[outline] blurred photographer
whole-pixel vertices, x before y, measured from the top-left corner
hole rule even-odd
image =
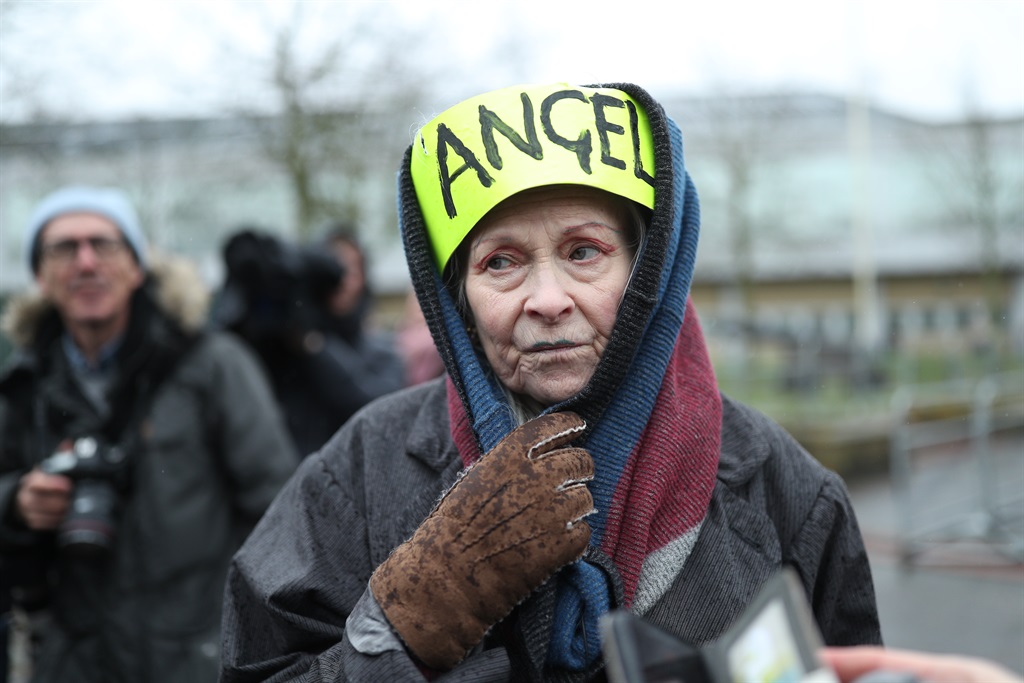
[[[318,245],[294,245],[255,227],[242,227],[226,242],[223,253],[227,273],[225,285],[213,315],[215,323],[240,335],[251,345],[265,366],[297,447],[303,456],[319,449],[349,417],[369,401],[405,386],[404,365],[389,336],[368,329],[367,320],[373,300],[367,281],[365,255],[351,229],[340,225],[331,225],[324,240]]]
[[[133,208],[121,190],[78,186],[55,191],[37,206],[25,233],[26,258],[39,289],[11,302],[4,314],[4,330],[20,349],[0,378],[0,590],[14,604],[15,676],[39,683],[213,683],[218,674],[220,610],[228,561],[299,462],[263,373],[251,352],[229,335],[204,332],[207,292],[196,274],[184,261],[150,258]]]

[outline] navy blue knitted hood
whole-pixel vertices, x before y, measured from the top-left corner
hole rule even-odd
[[[586,420],[590,430],[597,424],[632,365],[656,307],[661,304],[670,273],[674,272],[684,300],[675,302],[681,322],[692,275],[699,229],[699,211],[693,186],[683,166],[681,133],[662,108],[644,89],[632,84],[609,84],[589,87],[620,89],[645,107],[654,139],[655,155],[654,181],[655,206],[637,269],[630,282],[610,342],[589,384],[576,396],[557,408],[574,410]],[[406,153],[399,176],[399,211],[401,228],[412,284],[446,369],[472,421],[479,444],[486,451],[512,428],[505,407],[505,398],[485,365],[478,359],[461,318],[434,265],[433,255],[409,170],[413,146]]]

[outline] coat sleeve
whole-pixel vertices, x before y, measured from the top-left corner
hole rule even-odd
[[[812,608],[826,645],[837,646],[868,644],[881,644],[881,635],[870,565],[859,527],[844,484],[838,476],[829,472],[790,548],[791,555],[788,559],[801,575],[807,594],[811,596]]]
[[[385,623],[351,623],[365,617],[365,606],[373,600],[367,588],[376,555],[369,549],[381,539],[373,537],[364,493],[366,460],[395,462],[366,443],[376,438],[361,431],[365,421],[358,416],[343,427],[323,449],[305,458],[231,562],[225,594],[222,630],[222,683],[280,682],[399,681],[426,680],[425,674],[396,638],[378,638],[367,647],[368,628],[391,628]],[[473,681],[506,680],[508,665],[503,651],[479,653],[433,681]],[[394,426],[393,432],[402,432],[402,426]]]
[[[221,464],[237,509],[254,523],[265,511],[277,493],[298,466],[299,458],[264,372],[249,349],[229,335],[211,335],[212,356],[214,361],[209,382],[213,396],[212,404],[206,407],[212,412],[214,449],[221,456]]]
[[[365,525],[343,486],[324,465],[322,452],[306,458],[234,558],[229,570],[223,615],[222,682],[388,680],[416,680],[418,673],[403,652],[389,652],[370,657],[357,652],[345,636],[345,621],[366,589],[370,572]]]
[[[16,406],[10,396],[0,395],[0,614],[4,611],[11,598],[11,589],[16,586],[20,588],[32,585],[41,585],[55,550],[55,535],[51,532],[40,532],[29,529],[16,511],[16,498],[22,476],[31,469],[32,454],[26,453],[23,429],[29,421],[24,409],[27,402],[22,400],[22,406]]]
[[[723,457],[719,472],[733,490],[742,494],[757,518],[764,517],[773,527],[781,563],[791,565],[799,575],[825,643],[831,645],[880,644],[881,636],[870,566],[855,513],[843,480],[816,460],[783,428],[758,411],[733,401],[726,401],[723,425]],[[751,526],[745,532],[749,537]]]

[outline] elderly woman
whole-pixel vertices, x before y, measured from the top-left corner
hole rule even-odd
[[[683,163],[681,132],[641,88],[626,84],[593,88],[560,84],[495,90],[457,105],[427,124],[407,152],[400,176],[402,232],[415,291],[446,367],[448,376],[381,399],[361,411],[315,456],[308,458],[236,557],[227,588],[223,681],[534,680],[583,681],[603,677],[598,619],[611,609],[626,608],[695,645],[717,639],[783,564],[796,569],[827,645],[878,644],[880,633],[868,561],[844,485],[766,417],[720,395],[689,294],[699,227],[697,195]]]

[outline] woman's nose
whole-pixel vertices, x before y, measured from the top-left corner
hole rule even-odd
[[[530,315],[539,317],[548,322],[554,322],[573,311],[575,303],[569,292],[565,280],[566,276],[553,267],[541,265],[534,268],[529,278],[529,291],[525,301],[524,310]]]

